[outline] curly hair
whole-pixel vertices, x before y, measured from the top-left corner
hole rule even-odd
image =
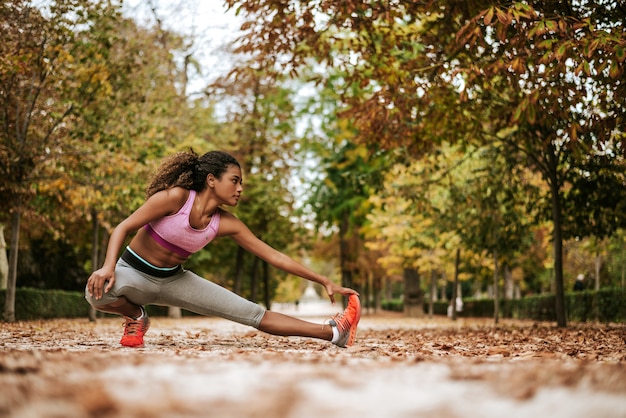
[[[231,164],[240,167],[239,163],[235,157],[223,151],[210,151],[200,156],[190,149],[190,151],[177,153],[165,159],[161,165],[153,175],[146,192],[147,198],[158,192],[164,190],[174,187],[180,187],[201,192],[206,186],[206,178],[210,174],[219,179]]]

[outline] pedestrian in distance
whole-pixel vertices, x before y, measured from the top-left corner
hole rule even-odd
[[[335,284],[326,277],[316,273],[257,238],[240,219],[220,207],[237,205],[243,190],[242,168],[234,156],[222,151],[212,151],[200,156],[192,151],[175,154],[165,160],[153,177],[147,189],[147,199],[138,209],[116,226],[110,237],[103,266],[91,274],[86,284],[85,297],[96,310],[125,316],[124,332],[120,344],[129,347],[141,347],[150,325],[144,306],[148,304],[175,306],[206,316],[217,316],[250,326],[272,335],[308,337],[327,340],[340,347],[347,347],[354,343],[361,310],[358,294],[355,290]],[[229,237],[246,250],[277,268],[322,285],[334,304],[336,293],[348,298],[347,308],[322,325],[271,311],[185,269],[182,264],[192,255],[217,237]],[[131,234],[135,234],[120,256],[124,245]]]
[[[575,291],[582,291],[585,289],[585,285],[584,281],[585,277],[584,274],[579,274],[577,277],[573,287],[574,292]]]

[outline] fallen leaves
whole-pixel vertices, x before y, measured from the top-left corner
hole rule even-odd
[[[503,321],[496,326],[486,320],[461,320],[454,322],[444,319],[413,319],[390,315],[378,316],[365,316],[359,329],[356,345],[351,354],[364,357],[429,356],[434,360],[443,357],[458,357],[480,359],[503,357],[512,359],[551,358],[617,363],[626,362],[626,326],[622,324],[572,324],[566,328],[559,328],[549,323],[538,323],[526,321]],[[279,357],[283,355],[309,356],[316,352],[327,352],[328,344],[323,341],[301,338],[276,337],[216,318],[197,318],[176,320],[165,318],[153,318],[153,327],[146,337],[146,349],[168,352],[173,350],[208,353],[218,355],[226,353],[244,355],[252,352],[256,357],[260,350]],[[118,344],[121,328],[116,318],[108,318],[92,323],[85,319],[16,322],[0,324],[0,347],[22,350],[88,350],[95,347],[107,350],[120,350]]]
[[[380,375],[388,376],[397,367],[411,375],[414,368],[421,373],[432,371],[435,384],[487,385],[497,397],[524,402],[535,399],[538,392],[550,388],[564,388],[575,398],[581,390],[591,396],[596,393],[617,394],[619,400],[626,392],[625,324],[573,324],[561,330],[552,324],[521,321],[502,321],[497,327],[487,320],[412,319],[390,314],[364,316],[354,346],[343,350],[319,340],[273,336],[216,318],[153,319],[144,348],[130,349],[118,346],[122,329],[118,318],[108,318],[92,323],[85,319],[0,323],[0,416],[26,416],[113,417],[123,413],[127,416],[202,416],[203,408],[210,407],[229,414],[235,411],[241,416],[256,416],[259,407],[269,416],[298,417],[298,405],[306,404],[308,396],[297,373],[281,374],[280,370],[298,370],[314,382],[320,392],[339,385],[347,390],[359,388],[363,379],[376,379]],[[229,400],[187,402],[186,393],[169,387],[171,378],[180,378],[179,386],[196,380],[235,388],[254,384],[249,380],[252,375],[282,379],[282,391],[291,398],[279,397],[266,387],[250,395],[250,402],[239,403]],[[124,390],[135,391],[144,384],[150,386],[150,394],[158,397],[131,410],[124,407]],[[141,371],[157,382],[144,382],[133,371]],[[456,416],[447,411],[448,404],[442,400],[441,416]],[[171,398],[163,398],[151,392],[158,389],[171,394]],[[53,404],[57,415],[36,415],[49,409]],[[221,376],[219,369],[226,366],[230,375]],[[388,381],[387,386],[394,389],[394,382]]]

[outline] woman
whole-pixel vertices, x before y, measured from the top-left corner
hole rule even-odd
[[[147,200],[142,206],[117,226],[111,234],[104,265],[89,276],[86,288],[86,299],[97,310],[122,315],[126,318],[124,334],[120,342],[123,346],[138,347],[143,345],[143,337],[151,323],[143,307],[147,304],[177,306],[202,315],[220,316],[274,335],[310,337],[327,340],[341,347],[353,345],[360,316],[360,304],[357,291],[334,284],[327,278],[312,271],[258,239],[240,220],[230,213],[220,209],[220,205],[236,206],[243,190],[241,166],[232,155],[220,151],[211,151],[200,157],[193,152],[178,153],[166,160],[157,172],[147,190]],[[184,269],[182,265],[191,254],[198,251],[216,237],[229,236],[243,248],[279,269],[323,285],[331,301],[337,293],[348,297],[348,305],[344,312],[333,316],[327,324],[320,325],[270,311]],[[119,260],[117,259],[128,236],[136,232]]]

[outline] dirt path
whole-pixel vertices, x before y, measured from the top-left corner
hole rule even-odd
[[[279,418],[360,417],[552,417],[626,417],[626,325],[572,325],[563,331],[550,324],[506,321],[495,328],[488,320],[409,319],[394,315],[369,315],[362,319],[356,346],[343,350],[321,341],[268,336],[253,329],[215,318],[154,319],[143,349],[127,349],[117,345],[122,331],[120,319],[101,319],[95,324],[83,319],[0,323],[0,417],[22,418],[39,417],[79,418],[86,417],[275,417]],[[323,318],[310,318],[319,323]]]

